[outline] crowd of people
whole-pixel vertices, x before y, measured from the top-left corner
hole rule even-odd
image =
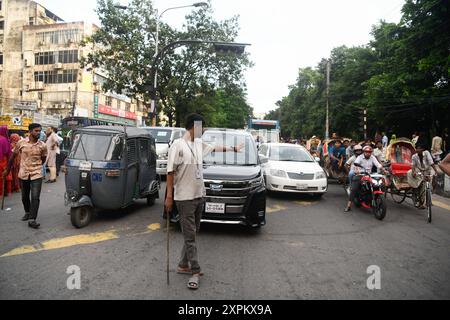
[[[284,141],[304,145],[311,154],[319,158],[322,166],[326,165],[324,161],[328,157],[328,165],[334,174],[347,177],[347,181],[350,186],[349,201],[345,211],[347,212],[351,210],[351,204],[355,195],[355,191],[359,185],[358,174],[362,167],[368,170],[378,170],[384,174],[388,174],[383,165],[389,161],[391,151],[388,147],[399,140],[395,134],[392,134],[390,139],[384,131],[377,131],[373,139],[367,139],[361,142],[350,138],[340,138],[337,133],[333,133],[329,140],[324,141],[318,136],[313,136],[307,141],[300,139],[296,140],[288,139]],[[409,139],[416,152],[410,155],[409,160],[412,169],[408,171],[407,179],[408,183],[414,188],[420,188],[422,179],[418,176],[419,171],[424,172],[430,176],[436,176],[438,171],[437,166],[440,162],[440,168],[445,172],[446,165],[450,168],[450,145],[448,142],[448,137],[444,132],[442,137],[438,135],[434,136],[431,141],[427,141],[424,134],[415,131]]]
[[[48,150],[48,154],[45,162],[42,167],[42,174],[44,178],[47,176],[47,168],[49,172],[49,177],[44,183],[55,183],[58,175],[59,175],[59,163],[56,159],[60,153],[59,147],[63,140],[55,127],[48,127],[45,131],[41,131],[38,140],[44,142],[46,145]],[[8,130],[7,126],[0,126],[0,172],[4,172],[8,165],[8,162],[13,152],[21,140],[28,141],[30,133],[26,133],[22,135],[15,133],[10,134]],[[19,175],[21,159],[20,154],[15,157],[10,170],[6,177],[0,176],[0,196],[16,193],[21,191]]]

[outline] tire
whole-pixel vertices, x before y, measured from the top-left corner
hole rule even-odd
[[[400,204],[404,202],[406,198],[407,194],[405,190],[399,190],[395,188],[392,188],[390,194],[391,192],[391,197],[394,202],[398,204]]]
[[[386,206],[386,201],[384,196],[377,195],[374,202],[376,204],[375,205],[372,209],[372,211],[377,219],[381,221],[382,220],[385,218],[387,209]]]
[[[147,206],[153,206],[155,203],[155,195],[151,195],[147,196]]]
[[[428,189],[426,193],[426,197],[427,215],[427,219],[428,223],[431,223],[432,219],[432,206],[431,193],[431,189]]]
[[[81,207],[75,208],[71,208],[70,212],[71,222],[74,227],[78,228],[82,228],[88,225],[90,222],[92,218],[93,213],[93,209],[91,207],[87,206],[83,206]]]

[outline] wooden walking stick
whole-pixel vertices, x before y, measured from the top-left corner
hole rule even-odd
[[[167,238],[166,249],[166,265],[167,281],[167,285],[171,284],[170,283],[169,274],[169,247],[169,243],[170,238],[169,236],[170,220],[171,212],[168,211],[164,205],[164,211],[166,219]],[[167,189],[166,189],[164,201],[164,204],[167,197]]]
[[[3,189],[1,205],[1,210],[4,210],[4,207],[5,195],[7,191],[7,180],[6,176],[4,177],[3,178]]]
[[[167,253],[166,251],[167,256],[166,260],[167,260],[166,266],[167,278],[167,285],[171,284],[170,283],[169,274],[169,247],[170,239],[169,235],[170,221],[170,214],[171,213],[167,212],[166,217],[167,223],[166,221],[167,231]]]

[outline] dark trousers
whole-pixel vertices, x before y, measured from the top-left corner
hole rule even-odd
[[[42,178],[34,180],[29,179],[29,180],[20,180],[20,184],[22,195],[22,202],[24,207],[25,213],[29,213],[32,220],[37,218],[40,201],[40,197],[42,184]],[[30,198],[30,193],[31,195],[31,201]]]
[[[361,177],[357,175],[354,175],[352,178],[351,185],[351,189],[349,198],[350,199],[348,200],[353,202],[355,198],[355,196],[358,190],[359,190]]]

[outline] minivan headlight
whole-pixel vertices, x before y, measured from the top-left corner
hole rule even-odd
[[[318,171],[320,172],[316,172],[315,177],[315,179],[326,179],[326,175],[324,171]]]
[[[282,178],[286,177],[286,172],[282,170],[274,169],[270,169],[270,175],[273,176],[280,177],[284,177]]]

